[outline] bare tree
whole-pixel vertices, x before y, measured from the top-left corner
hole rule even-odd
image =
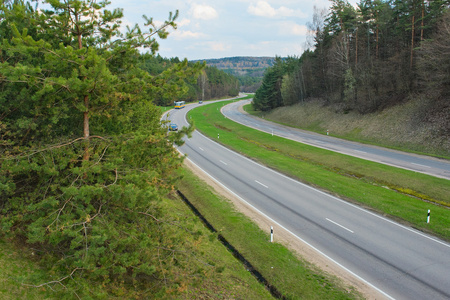
[[[437,28],[437,31],[431,40],[425,41],[422,43],[419,52],[418,65],[421,78],[431,90],[435,89],[445,94],[450,94],[450,12],[447,12],[442,18]]]

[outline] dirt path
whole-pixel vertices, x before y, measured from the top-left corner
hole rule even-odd
[[[282,244],[295,253],[298,257],[302,258],[321,270],[339,278],[343,281],[344,285],[349,289],[352,287],[358,291],[367,299],[388,299],[383,295],[370,286],[331,261],[305,243],[294,237],[290,233],[276,225],[270,223],[270,221],[258,213],[250,206],[245,203],[238,197],[218,183],[209,176],[195,166],[189,159],[185,159],[185,165],[195,174],[213,188],[216,192],[230,200],[237,210],[250,218],[264,231],[270,232],[270,227],[273,226],[274,232],[274,241]]]

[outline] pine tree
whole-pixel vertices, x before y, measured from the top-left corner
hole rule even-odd
[[[124,36],[118,30],[122,14],[121,10],[106,10],[107,2],[48,0],[52,8],[40,13],[21,1],[2,6],[0,29],[4,38],[1,43],[0,144],[1,155],[0,176],[0,225],[4,234],[24,240],[38,250],[39,256],[49,263],[56,272],[71,274],[71,278],[91,278],[105,282],[144,279],[159,282],[161,257],[154,256],[154,249],[176,237],[162,225],[161,199],[170,191],[178,178],[175,171],[183,161],[173,147],[173,143],[182,144],[182,135],[191,133],[192,128],[184,128],[178,133],[168,135],[160,120],[160,112],[151,102],[156,97],[185,93],[178,83],[190,76],[194,81],[204,65],[189,65],[185,59],[155,77],[138,67],[141,56],[137,49],[146,48],[152,56],[159,47],[155,37],[167,38],[167,27],[176,28],[177,13],[169,15],[169,20],[157,28],[151,19],[147,19],[148,31],[144,32],[137,26],[130,28]]]

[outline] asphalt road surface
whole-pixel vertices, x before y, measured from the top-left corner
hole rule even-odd
[[[222,112],[227,118],[244,125],[262,131],[317,147],[381,163],[430,175],[443,178],[450,180],[450,161],[443,159],[439,159],[421,155],[412,154],[364,144],[357,143],[332,137],[332,132],[328,136],[310,132],[282,125],[261,119],[242,112],[239,107],[249,102],[251,100],[242,100],[222,107]]]
[[[341,267],[369,285],[389,299],[450,299],[450,244],[438,239],[397,223],[284,176],[227,149],[196,131],[179,150],[204,171],[276,224],[285,228],[295,237],[302,240]],[[181,126],[187,125],[185,118],[186,112],[200,104],[192,104],[183,109],[170,111],[169,119]]]

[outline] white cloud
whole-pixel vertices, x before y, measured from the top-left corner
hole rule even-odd
[[[178,30],[169,29],[170,33],[168,39],[159,41],[160,45],[159,54],[165,57],[186,57],[190,59],[200,59],[239,56],[276,56],[301,55],[301,48],[307,37],[304,25],[312,21],[313,5],[320,7],[329,7],[329,0],[315,0],[311,1],[303,0],[152,0],[148,1],[136,0],[111,0],[112,4],[110,8],[123,7],[125,16],[121,29],[122,33],[126,24],[133,27],[136,22],[143,28],[142,14],[152,17],[155,23],[161,24],[167,19],[168,13],[179,9],[179,17],[176,21]],[[353,3],[357,0],[348,0]]]
[[[293,22],[282,22],[279,27],[281,36],[282,35],[299,36],[305,36],[308,34],[308,30],[307,26],[303,25],[300,25]]]
[[[186,31],[181,30],[177,30],[172,33],[171,32],[171,37],[172,37],[179,40],[182,39],[197,39],[205,36],[205,34],[197,32],[193,32],[189,30],[184,30]]]
[[[231,47],[229,45],[219,42],[212,42],[208,43],[211,50],[220,52],[229,50]]]
[[[176,22],[176,24],[179,26],[177,27],[181,27],[189,25],[192,22],[188,19],[183,19],[181,20]]]
[[[156,27],[160,27],[164,25],[164,22],[160,20],[153,20],[153,23]]]
[[[300,46],[302,45],[298,43],[296,44],[286,45],[286,46],[280,49],[280,53],[282,53],[282,56],[286,56],[299,55],[305,51],[304,47]]]
[[[209,20],[214,19],[218,17],[218,13],[217,12],[213,7],[206,5],[193,4],[191,8],[191,12],[194,18],[196,19]]]
[[[277,8],[272,7],[268,2],[264,1],[259,1],[255,4],[250,4],[247,10],[250,14],[258,16],[274,18],[277,17],[291,17],[295,16],[300,17],[305,17],[305,14],[299,10],[295,10],[284,6]]]

